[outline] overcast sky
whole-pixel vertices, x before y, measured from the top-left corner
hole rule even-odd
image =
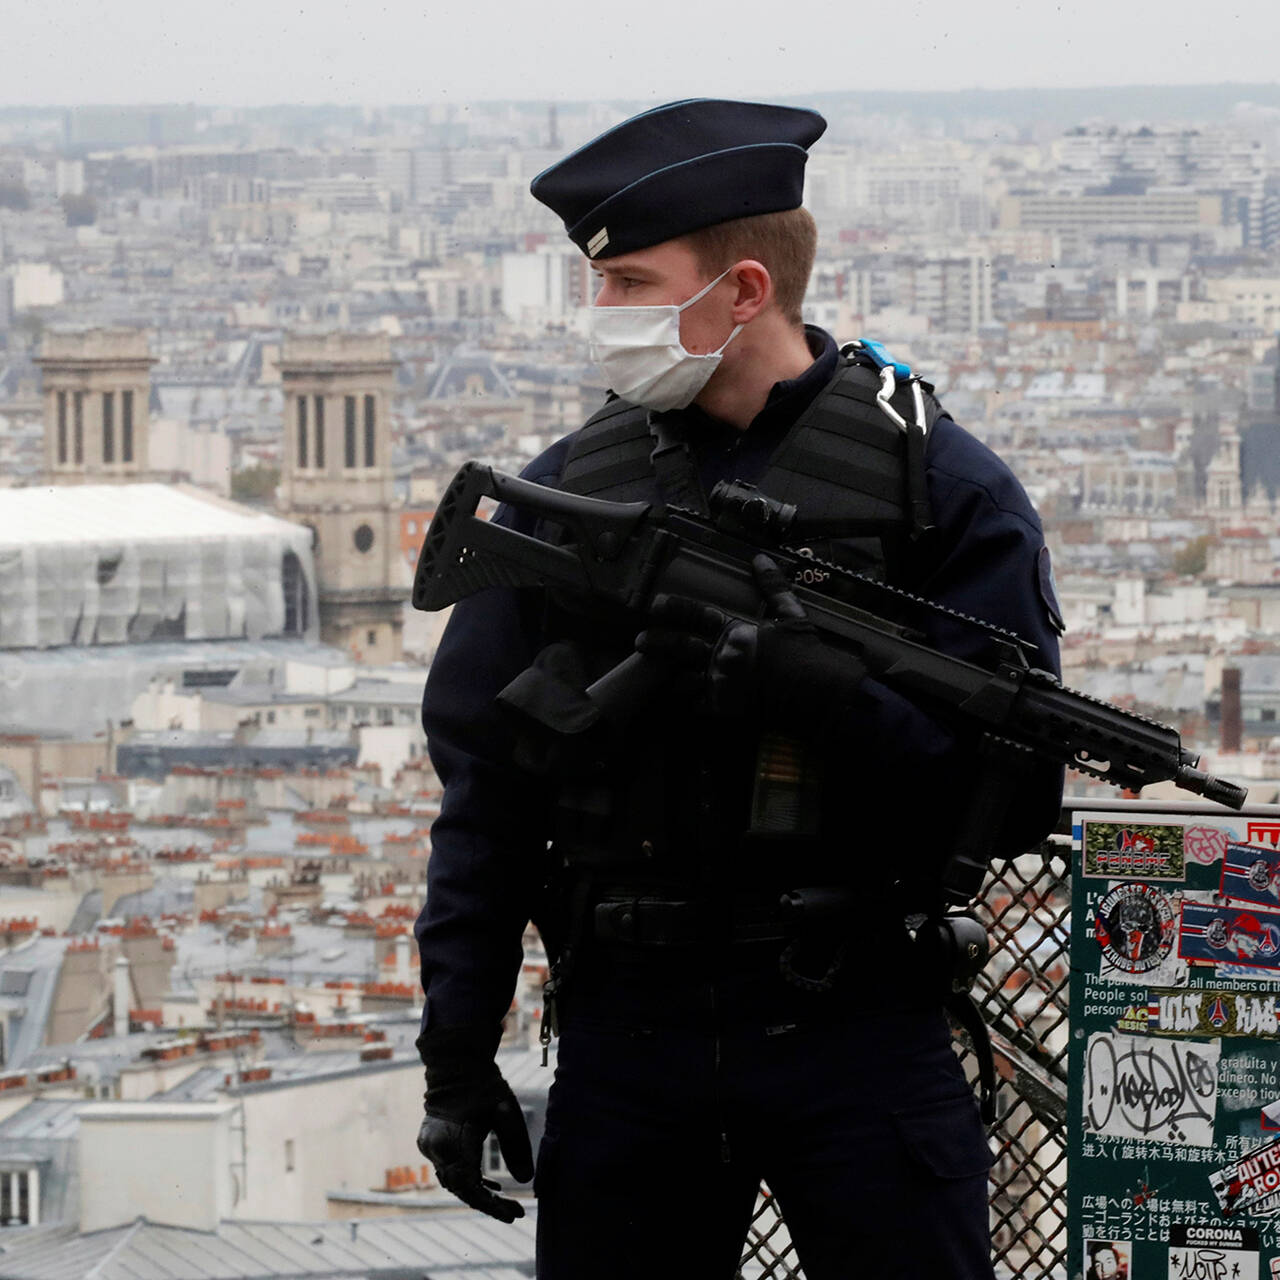
[[[768,97],[840,89],[939,89],[1202,83],[1273,83],[1280,79],[1280,0],[1081,0],[1060,5],[1047,0],[801,0],[432,0],[362,0],[196,0],[12,0],[0,18],[0,100],[3,104],[186,102],[256,105],[271,103],[436,103],[498,98],[616,98],[657,102],[684,96]]]

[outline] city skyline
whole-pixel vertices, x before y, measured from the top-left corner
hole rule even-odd
[[[112,66],[129,106],[0,108],[0,545],[0,1222],[5,1280],[155,1264],[179,1280],[231,1254],[218,1276],[393,1275],[385,1241],[438,1280],[458,1279],[491,1259],[532,1272],[534,1201],[515,1234],[455,1207],[414,1145],[423,1073],[414,1045],[423,1006],[412,941],[443,795],[422,734],[422,688],[444,621],[407,603],[433,517],[465,461],[518,474],[601,408],[606,378],[589,360],[590,265],[528,188],[534,173],[623,118],[636,98],[504,101],[258,107],[138,104],[145,88],[105,33],[97,61]],[[930,92],[927,75],[900,61],[897,89],[794,92],[831,121],[805,172],[820,244],[802,315],[838,343],[868,334],[930,380],[953,420],[1004,459],[1040,512],[1057,579],[1037,556],[1038,592],[1061,613],[1063,684],[1170,726],[1209,772],[1248,786],[1252,803],[1274,805],[1280,785],[1280,84]],[[1006,1263],[1060,1280],[1069,1241],[1061,1124],[1028,1140],[1027,1118],[1084,1113],[1069,1097],[1067,977],[1098,975],[1085,1007],[1110,1009],[1120,1037],[1169,1031],[1186,993],[1132,1006],[1092,937],[1089,964],[1067,954],[1067,851],[1057,842],[1009,863],[985,898],[995,924],[986,1008],[1037,1036],[1034,1071],[1007,1082],[993,1210]],[[537,1140],[552,1072],[541,1065],[550,959],[530,929],[503,1029],[502,1068]],[[1181,860],[1212,888],[1226,835],[1205,823]],[[1073,775],[1062,826],[1113,803],[1108,783]],[[773,1197],[761,1200],[748,1251],[760,1262],[787,1237]],[[909,777],[900,813],[951,812],[926,775]],[[1231,1017],[1242,1036],[1279,1013],[1240,995]],[[260,30],[284,72],[315,55]],[[1269,814],[1239,831],[1271,852],[1280,830]],[[1210,1202],[1183,1199],[1183,1228],[1212,1225]],[[1245,1112],[1222,1106],[1230,1168]],[[443,1261],[464,1230],[474,1242],[464,1268]],[[212,58],[238,31],[211,33]]]
[[[228,0],[211,20],[201,12],[139,0],[116,6],[109,26],[82,0],[56,6],[20,8],[5,18],[0,105],[60,105],[180,102],[250,106],[274,103],[461,103],[471,100],[600,98],[656,102],[687,96],[780,97],[839,91],[1110,87],[1129,84],[1275,84],[1274,54],[1280,16],[1267,0],[1242,0],[1216,13],[1211,24],[1190,0],[1171,0],[1152,24],[1149,7],[1090,0],[1051,9],[981,0],[959,11],[939,0],[918,0],[901,8],[884,27],[831,0],[819,0],[802,28],[750,27],[726,0],[696,8],[655,0],[636,13],[584,12],[562,0],[503,11],[500,40],[485,9],[456,3],[430,8],[400,0],[372,8],[322,0],[307,7]]]

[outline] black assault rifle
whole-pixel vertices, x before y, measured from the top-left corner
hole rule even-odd
[[[1056,677],[1031,665],[1035,647],[1009,632],[788,548],[785,539],[796,509],[768,498],[747,484],[720,482],[710,495],[711,519],[675,507],[607,501],[560,492],[470,461],[459,470],[439,505],[421,550],[413,591],[414,607],[433,612],[490,586],[554,588],[644,615],[658,594],[688,595],[743,619],[759,619],[762,606],[750,563],[763,549],[780,566],[823,640],[854,651],[873,675],[943,721],[955,722],[1135,792],[1149,783],[1171,780],[1181,788],[1238,810],[1246,802],[1246,788],[1198,770],[1199,756],[1183,748],[1177,730],[1062,685]],[[665,673],[636,653],[586,690],[607,716],[635,706]],[[564,530],[568,540],[561,546],[493,523],[476,514],[485,498],[499,500]],[[940,631],[961,641],[957,647],[980,658],[959,658],[930,647],[925,638]]]

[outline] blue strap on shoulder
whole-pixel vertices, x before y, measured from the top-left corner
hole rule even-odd
[[[895,361],[883,344],[877,341],[863,338],[858,340],[858,344],[870,357],[878,368],[893,367],[895,379],[907,380],[912,376],[910,366],[904,363]]]

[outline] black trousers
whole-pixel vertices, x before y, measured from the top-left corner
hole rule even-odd
[[[990,1152],[974,1099],[950,1045],[950,1033],[940,1009],[851,1015],[808,1025],[653,1026],[632,1022],[616,1007],[597,1017],[574,1016],[564,1025],[535,1183],[539,1203],[537,1256],[539,1280],[675,1277],[691,1280],[733,1280],[762,1178],[778,1201],[807,1280],[992,1280],[987,1195]]]

